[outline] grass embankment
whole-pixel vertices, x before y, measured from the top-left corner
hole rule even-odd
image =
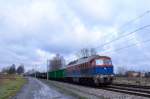
[[[26,82],[26,79],[20,76],[16,75],[0,75],[0,99],[9,99],[14,96],[16,95],[16,94]]]

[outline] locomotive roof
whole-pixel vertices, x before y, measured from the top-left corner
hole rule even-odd
[[[84,57],[79,59],[71,62],[67,65],[71,66],[72,65],[76,65],[88,62],[96,58],[109,58],[110,60],[110,57],[105,56],[93,55],[94,56]]]

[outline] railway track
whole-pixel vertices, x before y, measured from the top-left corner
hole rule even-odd
[[[125,84],[119,84],[115,83],[111,85],[120,86],[129,87],[136,88],[149,89],[150,89],[150,86],[137,85]]]
[[[98,87],[99,90],[100,89],[116,92],[125,93],[127,94],[139,96],[146,97],[150,98],[150,86],[142,86],[134,85],[120,84],[111,84],[113,85],[109,85],[104,87],[100,86],[102,87]],[[88,87],[92,87],[93,88],[92,86],[88,86]],[[97,88],[97,87],[93,87],[96,88]]]
[[[142,86],[132,85],[118,84],[112,84],[114,85],[110,85],[106,87],[105,87],[101,89],[112,91],[124,93],[134,95],[146,97],[150,97],[150,86]]]

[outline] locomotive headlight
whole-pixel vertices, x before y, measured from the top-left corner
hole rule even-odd
[[[96,78],[100,78],[101,76],[100,75],[96,75]]]
[[[100,75],[100,78],[104,78],[104,76],[102,75]]]
[[[114,75],[110,75],[110,77],[114,77]]]

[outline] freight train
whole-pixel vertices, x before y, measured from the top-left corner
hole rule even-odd
[[[36,75],[39,79],[40,78],[46,79],[47,77],[48,76],[48,79],[62,81],[72,82],[81,83],[92,83],[96,85],[107,84],[111,84],[113,80],[114,73],[113,72],[113,67],[112,62],[110,57],[106,56],[103,56],[95,55],[93,56],[85,57],[71,62],[65,67],[67,68],[60,69],[53,71],[48,72],[48,75],[45,73],[39,73]]]

